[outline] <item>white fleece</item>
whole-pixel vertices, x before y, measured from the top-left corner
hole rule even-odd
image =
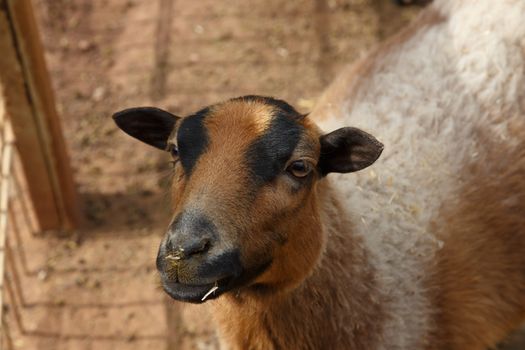
[[[371,76],[335,113],[323,117],[320,127],[329,132],[343,126],[358,127],[374,135],[385,144],[385,149],[380,159],[370,168],[354,174],[328,176],[338,190],[357,228],[357,234],[363,237],[373,263],[378,272],[377,281],[387,301],[386,310],[391,315],[384,328],[382,349],[421,349],[431,326],[431,305],[425,294],[423,279],[427,273],[424,268],[443,243],[436,239],[428,228],[440,208],[453,198],[462,180],[460,170],[467,160],[478,157],[479,146],[473,132],[474,128],[481,128],[508,142],[514,142],[507,129],[514,118],[525,118],[525,0],[443,0],[434,2],[427,11],[437,10],[445,17],[444,21],[422,30],[380,58]],[[324,110],[320,105],[312,117],[321,116]]]

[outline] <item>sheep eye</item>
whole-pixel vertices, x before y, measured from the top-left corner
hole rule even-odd
[[[309,163],[307,161],[303,160],[299,160],[292,162],[286,169],[289,173],[298,178],[302,178],[307,176],[310,172],[311,171],[311,167]]]
[[[174,145],[172,145],[169,150],[169,151],[171,155],[174,159],[177,159],[179,155],[178,148]]]

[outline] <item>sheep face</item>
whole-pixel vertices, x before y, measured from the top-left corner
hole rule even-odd
[[[307,118],[283,101],[257,96],[245,96],[206,108],[188,117],[179,118],[156,108],[134,108],[117,113],[114,118],[119,126],[127,133],[153,146],[169,151],[174,160],[173,201],[173,219],[160,246],[157,258],[157,265],[165,291],[176,300],[199,302],[215,298],[228,291],[242,291],[247,293],[270,294],[286,291],[300,283],[311,271],[319,258],[324,240],[317,209],[318,181],[330,172],[349,172],[361,169],[373,163],[382,152],[382,145],[370,135],[353,128],[343,128],[325,135]]]

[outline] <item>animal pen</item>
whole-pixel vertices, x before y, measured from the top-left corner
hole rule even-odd
[[[119,134],[110,117],[117,110],[136,105],[157,105],[177,114],[186,115],[204,106],[227,98],[256,93],[285,99],[304,112],[310,111],[322,91],[343,66],[361,57],[372,48],[407,24],[421,9],[396,6],[392,0],[270,0],[266,1],[172,0],[0,0],[0,281],[2,300],[2,349],[218,349],[218,343],[206,306],[189,306],[176,303],[166,297],[158,285],[154,261],[159,242],[169,220],[169,159]]]
[[[0,124],[1,130],[0,231],[2,294],[2,349],[216,349],[218,345],[206,307],[188,307],[169,300],[157,286],[154,259],[161,236],[168,221],[167,178],[169,174],[168,159],[119,135],[109,116],[115,111],[133,105],[158,105],[177,113],[184,114],[221,99],[252,93],[280,96],[292,102],[305,112],[312,108],[315,99],[341,66],[361,56],[375,44],[405,25],[419,9],[397,7],[389,0],[366,1],[342,0],[259,1],[117,0],[0,0]]]

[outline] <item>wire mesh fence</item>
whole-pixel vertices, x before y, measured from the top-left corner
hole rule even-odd
[[[27,328],[24,324],[24,310],[27,305],[23,290],[22,276],[30,276],[38,279],[37,273],[28,268],[28,254],[24,248],[24,240],[38,233],[38,225],[32,205],[32,200],[28,191],[24,173],[16,147],[16,141],[9,118],[5,112],[4,103],[0,95],[0,298],[2,307],[0,311],[1,326],[0,331],[0,349],[14,349],[21,348],[21,344],[13,339],[13,333],[20,334],[26,334]]]

